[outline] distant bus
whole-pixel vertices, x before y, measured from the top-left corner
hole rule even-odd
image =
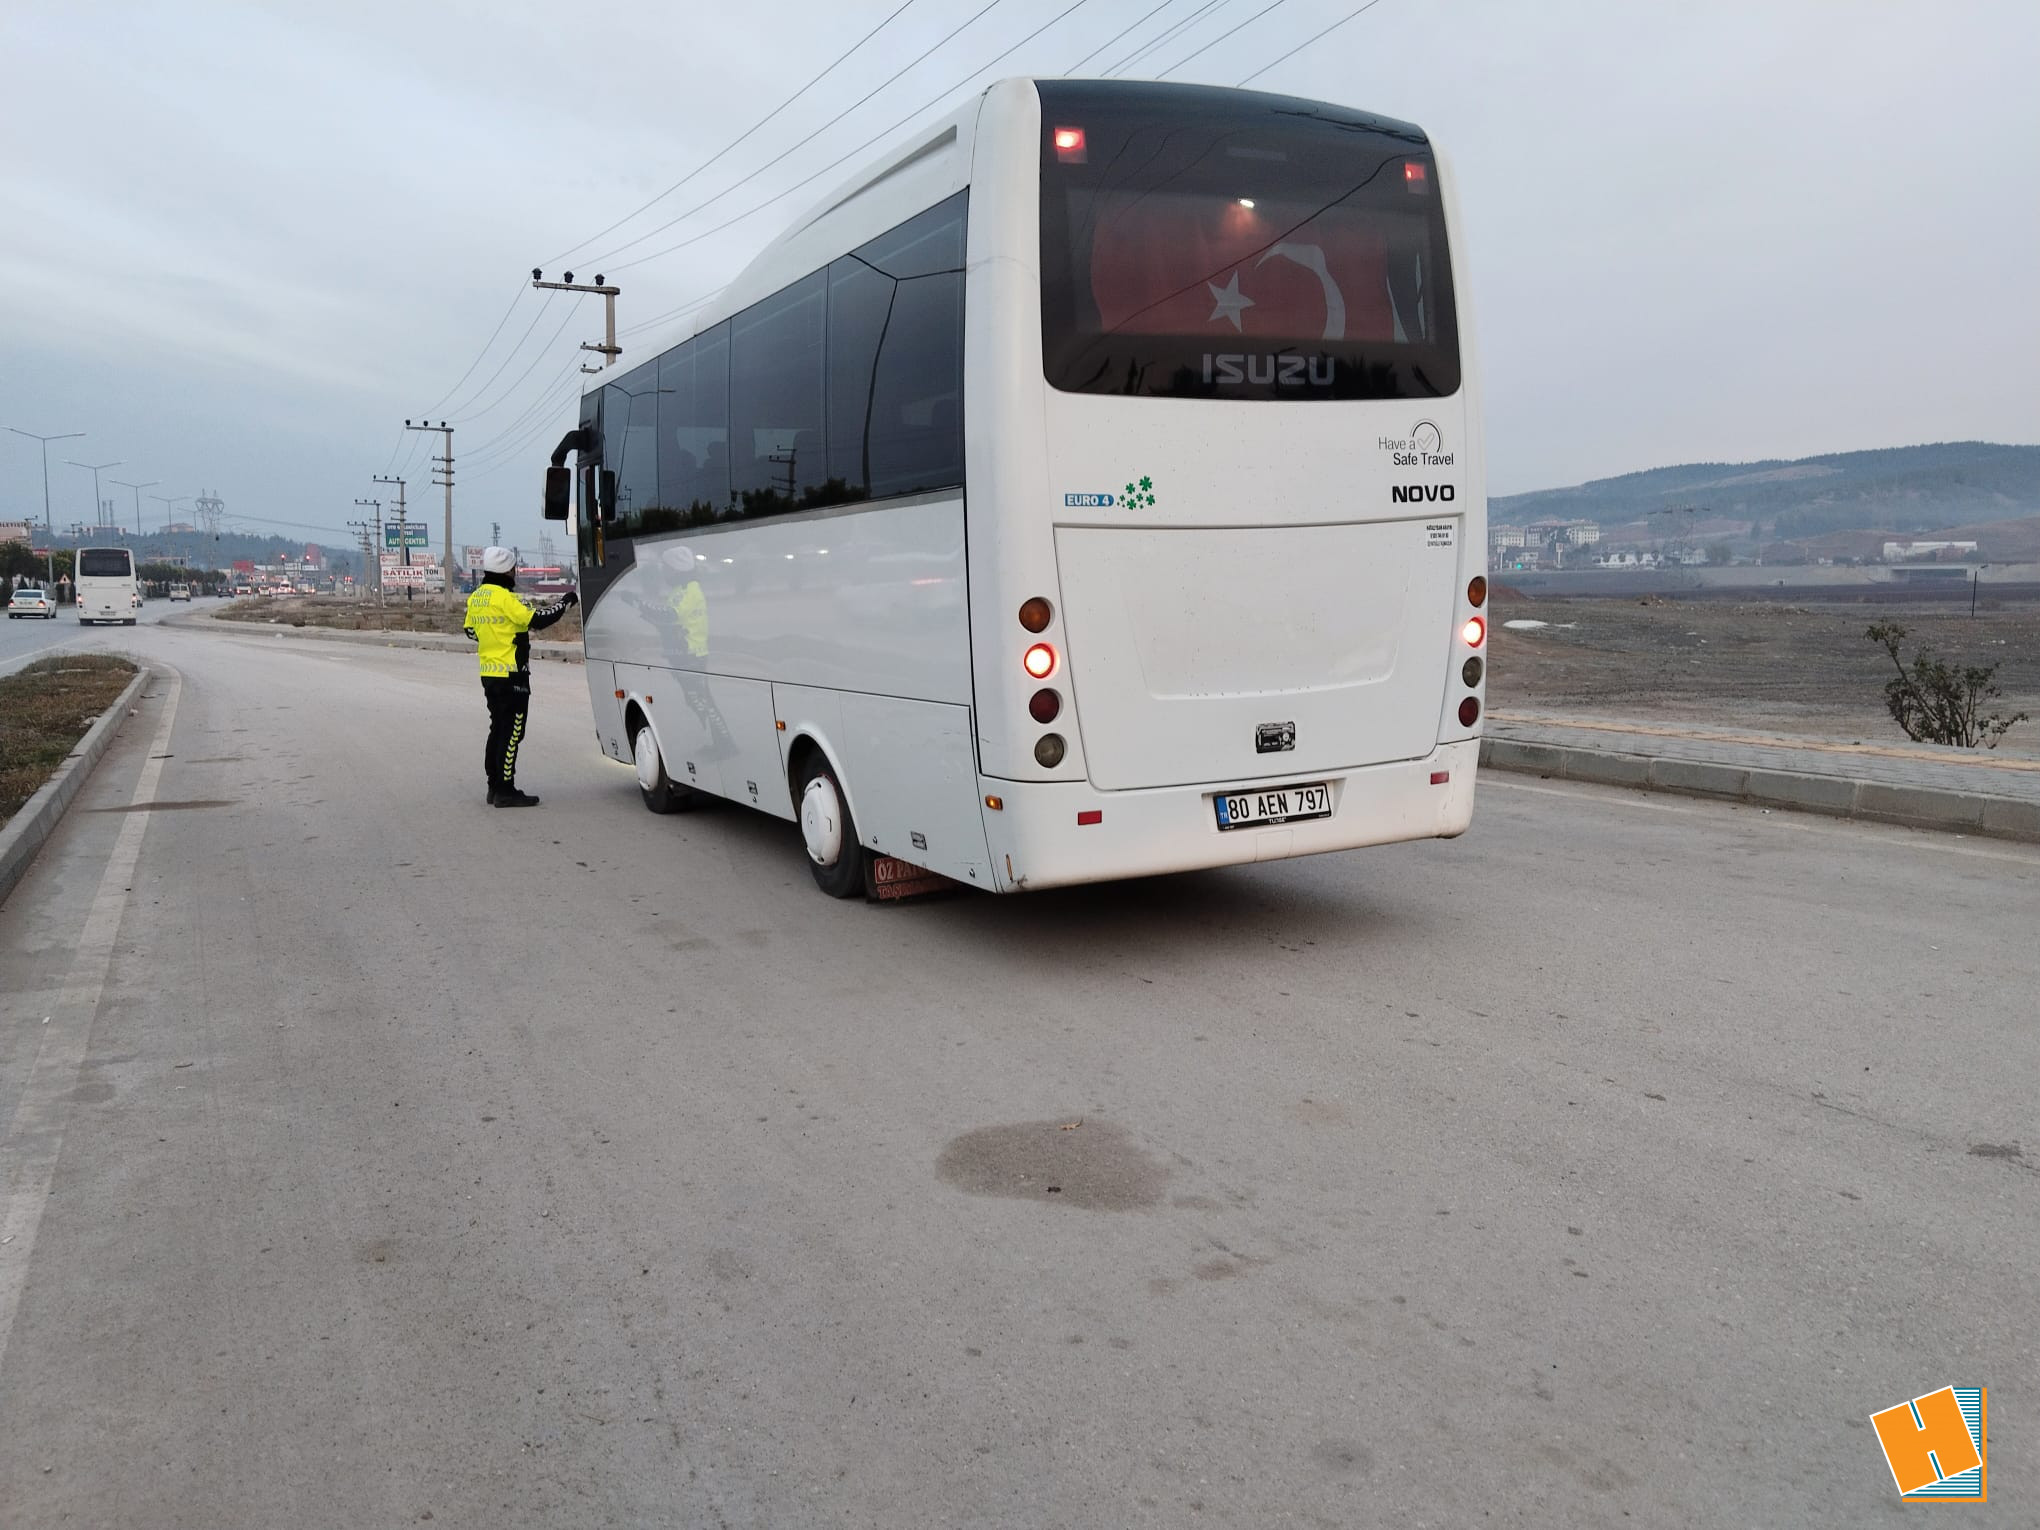
[[[548,482],[548,515],[576,520],[588,679],[600,749],[633,766],[646,805],[670,812],[710,793],[799,823],[816,882],[845,897],[910,865],[1002,893],[1461,834],[1470,824],[1484,695],[1486,507],[1476,374],[1455,298],[1463,278],[1450,170],[1420,128],[1345,107],[1245,91],[1154,83],[1042,79],[1003,81],[838,189],[759,255],[676,346],[588,392]]]
[[[79,625],[103,623],[136,624],[137,597],[139,592],[132,552],[126,547],[85,547],[78,551],[76,561],[76,598]]]

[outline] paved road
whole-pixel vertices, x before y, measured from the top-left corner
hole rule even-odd
[[[1990,1386],[1992,1510],[2030,1521],[2040,1400],[2040,1043],[2033,1020],[2040,851],[1495,777],[1464,840],[1110,888],[891,907],[834,904],[813,891],[789,829],[736,810],[650,818],[627,771],[593,755],[578,669],[542,666],[525,776],[547,805],[508,815],[480,803],[481,700],[459,657],[143,628],[137,645],[172,664],[0,920],[0,1119],[8,1185],[0,1260],[0,1501],[9,1525],[444,1526],[1856,1526],[1905,1523],[1865,1415],[1946,1383]]]
[[[198,600],[189,604],[159,599],[146,601],[137,613],[137,628],[93,626],[81,628],[76,621],[75,608],[66,606],[55,619],[8,618],[0,621],[0,676],[9,673],[34,659],[66,647],[122,652],[136,646],[131,639],[142,627],[157,624],[167,615],[192,609],[206,609],[222,603],[215,600]]]

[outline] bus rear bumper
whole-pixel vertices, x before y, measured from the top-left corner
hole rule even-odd
[[[1479,740],[1442,744],[1424,759],[1345,770],[1226,784],[1225,792],[1323,780],[1331,786],[1331,816],[1266,827],[1218,828],[1214,803],[1219,788],[1200,786],[1105,792],[1084,783],[1026,783],[981,777],[981,792],[1001,799],[1002,809],[984,813],[997,891],[1013,892],[1194,870],[1428,838],[1450,838],[1465,832],[1471,821]]]

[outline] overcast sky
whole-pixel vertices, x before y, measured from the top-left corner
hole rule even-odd
[[[51,447],[56,519],[91,521],[91,476],[61,460],[122,461],[107,477],[163,481],[151,495],[222,494],[229,523],[332,542],[377,472],[407,474],[438,532],[438,502],[406,414],[457,422],[456,540],[537,540],[537,466],[570,419],[580,341],[600,338],[599,299],[544,299],[524,287],[532,266],[606,273],[624,287],[619,323],[642,322],[718,287],[806,201],[867,155],[685,251],[618,268],[752,208],[910,114],[925,118],[1000,75],[1062,72],[1127,28],[1080,71],[1102,73],[1206,1],[1097,0],[995,0],[915,0],[848,61],[740,147],[613,235],[592,236],[690,173],[899,8],[900,0],[614,1],[595,6],[464,0],[155,4],[6,0],[0,22],[0,425],[89,436]],[[1950,439],[2040,441],[2040,7],[2029,0],[1712,0],[1384,0],[1254,82],[1419,122],[1450,157],[1459,182],[1494,493],[1545,487],[1680,461],[1759,458]],[[1125,73],[1152,77],[1239,26],[1168,77],[1230,85],[1355,9],[1350,0],[1219,0]],[[35,443],[0,433],[0,515],[42,512]],[[965,22],[955,37],[770,171],[756,172]],[[620,254],[615,247],[734,186],[702,212]],[[675,336],[670,322],[626,338],[630,362]]]

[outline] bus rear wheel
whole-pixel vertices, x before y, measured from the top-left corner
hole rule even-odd
[[[865,855],[837,777],[825,758],[816,752],[803,767],[800,797],[800,823],[811,871],[819,888],[830,896],[845,900],[865,893]]]
[[[651,812],[663,814],[683,811],[694,806],[694,791],[671,781],[664,767],[662,753],[649,722],[640,721],[633,737],[633,758],[642,800]]]

